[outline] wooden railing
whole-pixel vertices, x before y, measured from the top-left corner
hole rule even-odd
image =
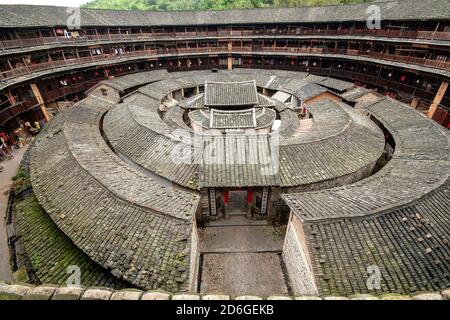
[[[338,69],[334,68],[323,68],[319,67],[309,66],[307,67],[303,67],[298,71],[306,71],[307,68],[309,73],[326,76],[334,77],[338,77],[343,79],[347,79],[353,81],[358,81],[386,88],[386,89],[398,91],[413,94],[422,98],[423,99],[431,100],[434,98],[435,92],[431,90],[426,90],[419,88],[419,87],[396,81],[392,79],[386,79],[375,75],[371,75],[366,73],[347,70]],[[287,66],[291,69],[292,69],[292,66]],[[280,66],[275,66],[276,68]]]
[[[388,79],[385,79],[378,76],[365,73],[357,72],[346,70],[330,68],[325,68],[313,66],[293,66],[288,64],[278,65],[268,65],[261,61],[257,68],[267,68],[284,69],[302,71],[306,71],[313,74],[338,77],[344,79],[349,79],[379,86],[391,90],[397,90],[421,97],[421,99],[432,101],[435,93],[431,90],[427,90],[403,83]],[[99,79],[63,87],[60,87],[50,92],[46,92],[43,96],[46,103],[72,94],[84,92],[102,79]],[[39,105],[38,100],[34,98],[29,100],[20,102],[12,106],[4,108],[0,108],[0,123],[3,124],[10,119]],[[170,71],[175,71],[209,69],[212,65],[203,65],[180,66],[174,65],[165,67]],[[450,102],[447,98],[440,106],[444,109],[448,109]],[[253,65],[246,65],[245,63],[240,67],[256,67]],[[226,66],[217,65],[218,68],[222,67],[226,69]]]
[[[221,53],[240,52],[259,53],[263,52],[272,53],[311,54],[339,54],[349,56],[362,56],[370,58],[423,66],[446,70],[450,70],[450,61],[445,61],[383,53],[362,51],[347,49],[340,49],[318,48],[313,47],[307,48],[283,47],[277,47],[233,46],[230,52],[228,47],[210,47],[188,48],[166,48],[124,52],[121,54],[105,54],[76,58],[61,60],[56,60],[35,64],[28,65],[16,69],[0,72],[0,80],[7,80],[22,75],[34,72],[78,64],[82,64],[99,61],[112,61],[129,57],[133,57],[170,54],[175,55],[184,54]]]
[[[32,99],[25,101],[20,102],[12,106],[10,106],[1,110],[0,111],[0,122],[2,125],[9,120],[14,117],[21,113],[25,112],[35,107],[40,104],[36,98],[32,98]]]
[[[2,124],[24,112],[28,111],[38,106],[40,104],[36,98],[31,98],[31,99],[24,101],[19,102],[15,105],[0,109],[0,123]],[[77,93],[81,93],[85,91],[94,85],[95,85],[96,81],[90,81],[64,87],[58,88],[49,93],[46,93],[43,97],[46,103],[50,102],[63,97],[73,94]]]
[[[59,44],[67,44],[71,43],[75,44],[89,42],[126,40],[133,41],[138,41],[142,39],[181,38],[193,37],[197,38],[206,37],[251,36],[367,36],[410,39],[445,40],[450,40],[450,32],[416,31],[401,30],[369,29],[320,29],[312,30],[300,29],[282,30],[227,30],[195,32],[134,33],[128,34],[121,33],[117,34],[113,33],[107,34],[86,35],[81,37],[73,38],[59,37],[45,37],[25,39],[4,40],[0,41],[0,49],[8,49]]]
[[[46,94],[42,96],[46,102],[50,102],[66,96],[69,95],[77,93],[81,93],[87,90],[97,83],[97,81],[88,81],[90,82],[85,82],[68,86],[58,88],[49,93],[44,93]]]

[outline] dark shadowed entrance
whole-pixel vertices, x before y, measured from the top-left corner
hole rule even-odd
[[[246,214],[247,212],[247,190],[230,190],[228,193],[228,204],[227,213],[231,215],[237,215]]]

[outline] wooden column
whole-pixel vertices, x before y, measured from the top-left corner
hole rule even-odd
[[[17,102],[16,96],[15,96],[11,93],[12,92],[8,90],[8,91],[5,92],[5,94],[8,100],[11,105],[15,105]]]
[[[441,102],[447,90],[449,83],[446,81],[442,81],[442,82],[437,92],[432,104],[430,106],[428,112],[428,118],[432,118],[438,106]]]
[[[434,39],[436,33],[439,29],[440,25],[440,22],[438,22],[432,36],[432,39]]]
[[[28,71],[31,71],[29,66],[26,61],[24,57],[21,58],[23,59],[21,59],[24,65],[24,67],[26,67]]]
[[[227,68],[228,70],[232,70],[233,68],[233,61],[231,56],[228,56],[227,59]]]
[[[252,218],[252,214],[253,194],[252,190],[247,190],[247,208],[246,215],[248,219],[250,219]]]
[[[10,69],[10,70],[14,70],[15,69],[12,65],[9,59],[8,58],[7,62]]]
[[[412,108],[416,109],[418,105],[419,99],[420,98],[414,97],[411,102],[411,104],[410,104]]]
[[[228,211],[229,207],[229,195],[228,190],[224,190],[223,193],[223,199],[225,212],[224,213],[224,218],[226,219],[230,219],[231,216],[230,215]]]
[[[228,50],[229,54],[228,52],[227,63],[227,68],[228,70],[232,70],[233,66],[232,55],[231,57],[232,47],[232,41],[230,41],[232,40],[228,41]]]
[[[50,117],[48,113],[44,104],[44,101],[40,92],[39,89],[35,83],[31,83],[33,84],[30,84],[32,90],[39,104],[39,106],[44,117],[46,121],[50,121]]]

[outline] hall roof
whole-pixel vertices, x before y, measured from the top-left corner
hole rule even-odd
[[[206,182],[210,186],[237,183],[258,186],[264,185],[290,187],[331,180],[357,171],[378,159],[384,147],[384,141],[382,133],[371,121],[364,116],[351,111],[351,107],[328,100],[319,103],[307,104],[315,119],[310,131],[305,126],[299,127],[299,120],[296,112],[286,107],[282,109],[282,103],[270,98],[270,102],[275,102],[275,108],[262,108],[256,105],[256,130],[270,126],[276,118],[276,109],[279,113],[281,124],[279,131],[280,135],[280,160],[279,171],[275,174],[275,178],[252,176],[256,169],[259,173],[261,168],[257,168],[258,163],[240,162],[242,167],[241,182],[231,178],[238,166],[209,166],[205,169],[200,165],[201,159],[196,159],[197,153],[193,152],[194,163],[174,163],[170,156],[173,152],[184,145],[174,130],[173,123],[181,123],[180,114],[175,114],[179,121],[167,121],[168,115],[161,118],[158,111],[161,101],[172,91],[204,85],[205,81],[224,82],[240,82],[254,80],[258,86],[268,87],[290,93],[300,99],[320,94],[322,90],[309,90],[308,82],[300,79],[284,78],[286,71],[280,72],[276,70],[243,70],[239,72],[221,71],[216,73],[201,71],[192,71],[188,74],[184,73],[170,74],[171,78],[147,85],[124,99],[124,105],[109,111],[104,120],[104,131],[114,149],[125,155],[146,169],[179,185],[196,190],[204,186],[203,179],[205,172],[222,169],[220,180]],[[210,128],[210,113],[208,109],[197,109],[188,113],[189,120],[206,129]],[[242,141],[242,146],[254,152],[255,141]],[[221,153],[227,154],[227,150],[218,142],[213,146],[222,147]],[[321,88],[319,84],[311,83],[312,88]],[[264,158],[261,163],[267,164],[270,159]],[[319,163],[315,159],[328,159]],[[330,117],[334,120],[330,129]]]
[[[279,185],[279,180],[277,174],[277,154],[274,149],[271,135],[238,135],[226,134],[228,135],[210,136],[204,136],[202,140],[204,153],[201,168],[201,187],[237,187],[274,186]]]
[[[181,108],[190,109],[203,109],[208,107],[205,104],[204,93],[202,93],[189,98],[181,100],[178,104]],[[264,108],[269,107],[274,108],[277,106],[277,102],[274,99],[270,98],[258,93],[257,95],[259,100],[258,104],[254,105],[254,107],[259,108]]]
[[[204,102],[206,106],[214,107],[215,106],[244,106],[255,105],[259,103],[258,95],[255,81],[229,82],[223,82],[205,81],[205,87]]]
[[[215,109],[211,109],[211,128],[223,129],[242,128],[256,128],[256,117],[254,108],[250,109],[244,110],[237,112],[224,112],[220,110]]]

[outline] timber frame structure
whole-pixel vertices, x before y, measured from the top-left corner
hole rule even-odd
[[[222,12],[135,12],[81,9],[79,29],[67,29],[67,8],[59,7],[2,5],[0,21],[0,122],[9,129],[17,126],[17,118],[36,121],[49,119],[44,108],[56,109],[59,101],[81,99],[84,92],[99,81],[109,77],[161,68],[173,71],[239,67],[289,69],[325,76],[339,77],[380,91],[418,108],[446,127],[449,122],[450,94],[447,89],[449,78],[450,31],[448,6],[445,0],[425,0],[418,5],[414,0],[378,2],[382,19],[381,29],[366,29],[367,4],[341,6],[276,9],[234,10]]]

